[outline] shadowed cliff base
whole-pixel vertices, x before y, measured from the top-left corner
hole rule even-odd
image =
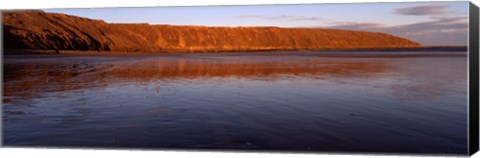
[[[11,11],[3,12],[4,44],[6,49],[51,50],[56,54],[61,50],[100,51],[127,52],[206,52],[229,51],[296,50],[356,50],[422,48],[420,44],[409,40],[383,33],[311,28],[251,27],[220,27],[186,26],[157,25],[141,24],[123,24],[107,23],[101,20],[95,20],[69,15],[54,13],[46,13],[42,11]]]

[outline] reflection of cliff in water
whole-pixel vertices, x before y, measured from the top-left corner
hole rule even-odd
[[[238,60],[232,61],[176,59],[177,60],[140,60],[132,62],[128,61],[102,62],[104,63],[88,62],[28,62],[8,63],[4,64],[4,96],[19,95],[30,95],[35,93],[70,90],[82,88],[89,88],[102,87],[112,84],[122,82],[147,82],[153,80],[174,79],[187,79],[217,77],[257,78],[264,80],[275,80],[304,75],[320,78],[333,75],[346,77],[351,76],[368,76],[377,73],[386,71],[388,67],[386,63],[380,62],[356,61],[300,60],[295,60],[291,61],[283,60],[249,61]]]
[[[51,92],[82,89],[83,88],[102,88],[114,84],[144,84],[160,80],[167,80],[178,83],[189,82],[184,79],[194,79],[198,81],[206,81],[210,78],[243,78],[266,81],[293,79],[300,77],[327,81],[337,85],[356,86],[367,86],[369,90],[385,93],[393,93],[395,97],[407,100],[432,99],[444,96],[452,89],[460,96],[466,95],[466,77],[467,73],[466,58],[461,57],[439,58],[403,58],[381,59],[335,58],[324,58],[293,56],[286,57],[282,56],[269,57],[263,56],[201,56],[177,56],[138,58],[123,57],[117,58],[110,57],[104,58],[88,57],[57,59],[42,59],[28,60],[6,59],[4,65],[4,96],[12,96],[4,98],[3,102],[12,102],[15,96],[27,96],[36,95],[46,92]],[[454,87],[465,87],[465,89],[459,89]]]

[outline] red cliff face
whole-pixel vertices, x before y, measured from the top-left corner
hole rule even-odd
[[[230,51],[253,50],[319,50],[395,48],[420,47],[420,44],[405,39],[382,33],[377,33],[327,29],[299,28],[259,27],[213,27],[191,26],[154,25],[142,24],[112,24],[99,20],[95,20],[62,14],[48,13],[41,11],[14,11],[10,12],[3,12],[3,23],[4,47],[11,49],[31,49],[46,50],[50,49],[65,50],[92,50],[127,51],[152,51],[156,52],[175,51]]]

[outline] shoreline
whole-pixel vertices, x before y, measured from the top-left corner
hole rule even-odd
[[[67,53],[54,54],[42,53],[31,53],[9,54],[4,54],[3,59],[26,58],[51,58],[74,57],[91,57],[95,58],[116,57],[174,57],[179,58],[191,56],[198,56],[213,57],[217,56],[224,57],[247,56],[270,57],[294,57],[298,56],[309,57],[354,58],[399,58],[432,57],[468,57],[468,52],[464,51],[446,51],[442,52],[422,51],[402,51],[395,50],[391,51],[297,51],[299,52],[291,51],[266,51],[244,52],[222,52],[214,53],[210,52],[202,53],[114,53],[111,52],[107,53],[95,53],[83,51],[71,51]]]
[[[236,54],[240,53],[245,54],[259,54],[257,53],[266,54],[282,54],[282,52],[298,52],[303,54],[307,52],[322,52],[326,53],[343,52],[408,52],[412,51],[419,52],[430,52],[434,51],[447,52],[464,52],[468,51],[468,46],[429,46],[427,47],[416,47],[394,48],[376,48],[354,49],[333,49],[311,50],[286,50],[282,49],[264,50],[241,50],[219,51],[183,51],[179,50],[175,51],[131,51],[127,52],[113,51],[105,51],[83,50],[41,50],[19,49],[3,49],[3,55],[82,55],[105,56],[112,56],[135,55],[162,55],[185,54]]]

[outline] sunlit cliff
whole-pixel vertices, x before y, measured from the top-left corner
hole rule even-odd
[[[69,15],[39,11],[11,11],[2,13],[3,23],[4,47],[8,49],[58,50],[80,50],[113,51],[175,52],[220,51],[272,50],[326,50],[403,48],[420,47],[419,43],[387,34],[380,33],[312,28],[250,27],[215,27],[193,26],[153,25],[145,24],[125,24],[107,23],[101,20],[95,20]]]

